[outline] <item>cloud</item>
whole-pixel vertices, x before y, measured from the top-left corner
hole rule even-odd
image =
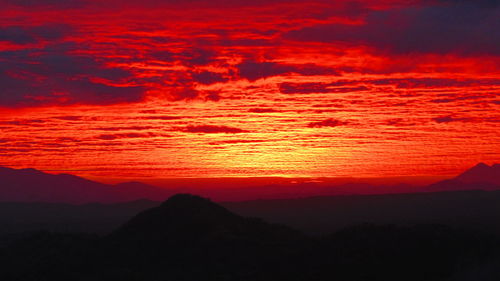
[[[459,87],[482,86],[500,86],[500,79],[470,79],[462,80],[458,79],[442,78],[405,78],[395,79],[389,78],[387,79],[381,79],[369,80],[365,81],[375,85],[394,85],[398,88],[404,88],[402,89],[412,88],[426,88],[449,87]]]
[[[285,34],[285,38],[300,41],[306,41],[330,43],[342,43],[368,46],[378,50],[397,54],[420,53],[433,53],[444,54],[448,53],[473,54],[485,54],[500,55],[500,36],[494,36],[500,29],[500,9],[498,5],[485,5],[481,2],[497,2],[495,1],[482,1],[478,4],[473,1],[447,1],[442,3],[420,7],[415,6],[406,8],[372,11],[366,18],[364,24],[359,25],[337,24],[322,24],[291,31]]]
[[[279,86],[280,92],[284,94],[301,94],[324,93],[346,93],[364,91],[369,90],[369,88],[365,86],[345,87],[339,87],[336,85],[340,85],[343,83],[290,83],[281,83]],[[352,83],[357,83],[356,81]]]
[[[243,144],[254,143],[258,143],[269,142],[269,140],[256,140],[240,139],[236,139],[234,140],[230,140],[211,142],[208,144],[213,145],[218,145],[235,144]]]
[[[249,109],[249,112],[254,113],[274,113],[279,112],[278,110],[271,108],[265,108],[262,107],[258,108],[253,108]]]
[[[500,86],[500,79],[468,79],[432,78],[385,78],[383,79],[375,79],[340,81],[329,83],[314,82],[302,83],[294,83],[290,82],[280,83],[279,86],[280,92],[284,94],[302,94],[325,93],[344,93],[365,91],[370,90],[370,87],[383,86],[392,86],[401,89],[430,88],[461,87],[484,86]],[[461,99],[472,99],[469,97],[465,97]]]
[[[139,133],[124,133],[122,134],[102,134],[96,137],[96,139],[105,140],[111,140],[127,138],[144,138],[155,137],[156,135],[152,133],[143,134]]]
[[[282,75],[295,73],[307,76],[320,75],[336,75],[338,74],[334,69],[313,64],[294,65],[290,64],[285,64],[273,62],[244,61],[236,66],[237,69],[241,78],[244,78],[252,82],[260,79],[269,77]]]
[[[72,115],[69,115],[65,116],[56,116],[51,118],[61,120],[68,121],[79,121],[83,119],[83,116],[76,116]]]
[[[192,65],[201,66],[209,64],[217,61],[217,52],[213,50],[205,48],[193,47],[189,47],[181,51],[161,50],[157,50],[150,52],[147,56],[148,58],[160,61],[167,62],[171,62],[180,61],[187,65]]]
[[[73,32],[73,28],[67,25],[57,24],[51,24],[53,25],[29,26],[8,26],[0,27],[0,41],[5,41],[20,45],[36,43],[39,41],[46,41],[57,40],[61,39],[65,37]]]
[[[197,126],[187,126],[184,131],[192,133],[241,133],[248,132],[239,128],[224,126],[204,125],[201,125]]]
[[[208,85],[228,81],[227,77],[226,79],[222,74],[206,71],[202,71],[204,72],[192,73],[192,76],[194,81],[199,83]]]
[[[48,105],[92,104],[101,105],[130,102],[141,101],[146,90],[144,87],[130,84],[133,76],[130,72],[120,68],[110,67],[95,57],[88,55],[82,55],[75,52],[80,47],[75,44],[55,44],[40,48],[0,52],[0,83],[3,87],[0,91],[0,106],[13,107]]]
[[[104,131],[141,131],[155,129],[159,127],[149,126],[127,126],[121,127],[115,126],[117,127],[101,127],[93,128],[93,130]]]
[[[490,119],[486,118],[483,120],[475,118],[469,117],[465,117],[459,118],[451,116],[453,115],[448,115],[446,116],[442,116],[434,118],[431,119],[435,121],[435,122],[440,123],[460,122],[471,122],[490,121],[494,120],[495,119],[488,120]]]
[[[176,120],[184,118],[180,116],[162,115],[154,115],[152,116],[143,116],[138,118],[138,119],[149,120]]]
[[[308,127],[312,128],[329,127],[336,127],[346,125],[348,124],[348,122],[330,118],[320,121],[316,122],[312,122],[308,124]]]
[[[88,0],[3,0],[3,3],[9,4],[26,8],[54,9],[58,10],[79,8],[83,6],[89,2]]]

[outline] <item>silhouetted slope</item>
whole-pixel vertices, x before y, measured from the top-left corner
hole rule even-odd
[[[426,224],[410,226],[376,225],[365,224],[345,229],[325,237],[321,242],[318,249],[313,251],[317,258],[314,264],[322,276],[321,280],[328,280],[327,276],[331,277],[331,280],[359,280],[382,281],[394,280],[417,281],[454,281],[472,268],[493,262],[497,263],[499,244],[498,237],[489,236],[479,232],[467,232],[439,225]],[[485,279],[466,279],[470,280],[493,281],[500,273],[498,269]],[[335,272],[325,275],[326,268],[333,268]]]
[[[32,231],[82,232],[105,234],[111,232],[134,216],[138,213],[146,209],[158,206],[161,202],[146,200],[138,200],[123,203],[107,204],[96,203],[80,205],[76,205],[56,203],[38,203],[40,202],[24,203],[0,202],[0,234],[16,233]]]
[[[283,242],[284,234],[296,233],[291,230],[281,226],[272,226],[258,219],[244,218],[229,211],[223,207],[204,198],[187,194],[179,194],[172,197],[158,207],[150,209],[140,213],[125,224],[112,234],[113,237],[123,239],[131,238],[150,242],[155,240],[159,240],[163,243],[173,240],[177,243],[182,240],[192,241],[201,237],[205,237],[209,236],[213,237],[230,235],[234,238],[241,236],[258,240],[259,239],[268,242],[275,238],[274,244]]]
[[[285,254],[299,249],[305,238],[302,234],[283,226],[269,224],[257,219],[241,217],[206,199],[192,195],[180,194],[172,197],[158,207],[147,210],[139,214],[105,239],[110,258],[122,264],[118,270],[126,268],[135,268],[141,271],[145,266],[149,269],[142,274],[149,274],[160,268],[179,265],[179,269],[175,267],[170,269],[169,274],[175,279],[191,275],[191,278],[207,278],[207,273],[215,279],[204,279],[213,280],[231,278],[230,280],[255,280],[258,271],[269,271],[272,266],[274,272],[279,272],[279,268],[285,268],[284,260]],[[206,273],[200,274],[195,271],[185,272],[185,264],[195,265],[196,269]],[[287,246],[297,243],[295,250]]]
[[[0,201],[5,202],[52,202],[80,204],[94,202],[104,202],[109,203],[130,201],[145,198],[159,200],[163,200],[172,194],[172,192],[164,189],[137,183],[126,183],[115,186],[99,183],[75,176],[67,174],[52,175],[33,169],[15,169],[0,167]]]
[[[296,199],[262,200],[239,202],[225,202],[219,203],[230,211],[242,216],[257,217],[270,222],[287,225],[305,232],[320,234],[333,232],[345,227],[363,223],[384,224],[433,223],[465,228],[482,230],[500,233],[500,191],[452,191],[445,192],[402,194],[334,196],[328,197],[316,197]],[[126,203],[112,204],[94,204],[78,205],[39,203],[0,203],[0,234],[24,231],[44,230],[59,231],[80,231],[94,233],[108,233],[140,212],[146,209],[159,206],[160,202],[141,200]]]
[[[110,235],[100,238],[94,236],[44,233],[22,237],[0,248],[0,280],[33,281],[87,280],[98,281],[148,281],[167,280],[190,281],[282,281],[328,281],[332,280],[343,281],[448,281],[478,269],[482,272],[485,265],[495,264],[500,249],[497,237],[458,231],[447,227],[432,225],[408,227],[365,225],[351,228],[320,238],[308,237],[285,227],[235,215],[224,208],[205,199],[190,195],[176,195],[159,206],[140,213]],[[494,281],[500,275],[497,268],[480,281]]]
[[[322,197],[316,197],[297,199],[265,200],[259,200],[243,202],[233,202],[221,203],[227,208],[234,212],[243,216],[258,217],[270,222],[284,224],[306,232],[320,234],[333,232],[343,228],[363,223],[382,224],[421,224],[430,223],[500,233],[500,191],[478,191],[463,191],[404,194],[362,195]]]
[[[475,166],[469,169],[458,176],[454,179],[461,182],[466,183],[487,183],[496,185],[500,187],[500,164],[495,164],[491,166],[487,165],[483,163],[480,163]]]
[[[496,164],[489,166],[483,163],[480,163],[475,166],[465,171],[456,177],[452,179],[445,180],[429,185],[427,189],[433,191],[443,191],[466,190],[500,190],[500,164]]]

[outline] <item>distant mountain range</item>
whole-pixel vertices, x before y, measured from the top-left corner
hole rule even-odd
[[[0,201],[5,202],[43,202],[80,204],[93,202],[110,203],[131,201],[139,199],[164,200],[175,192],[141,183],[132,182],[115,185],[109,185],[96,182],[72,175],[68,174],[63,174],[55,175],[46,173],[33,169],[15,169],[0,167]]]
[[[176,193],[187,192],[218,199],[223,198],[235,198],[228,200],[271,199],[280,199],[303,198],[313,196],[404,193],[445,191],[462,190],[493,190],[500,189],[500,164],[495,164],[491,166],[481,163],[454,178],[438,182],[425,187],[414,186],[401,184],[389,186],[368,184],[360,181],[338,184],[322,184],[314,182],[307,182],[295,184],[280,184],[249,187],[244,189],[234,188],[193,188],[188,186],[183,188],[162,188],[138,182],[131,182],[114,185],[104,184],[68,174],[53,175],[33,169],[15,169],[0,167],[0,202],[37,202],[83,204],[88,203],[115,203],[146,199],[157,201],[162,201]]]

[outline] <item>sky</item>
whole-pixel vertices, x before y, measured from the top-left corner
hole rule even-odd
[[[147,0],[135,1],[113,0],[0,0],[0,165],[17,168],[29,167],[51,172],[65,172],[96,179],[114,178],[135,179],[210,177],[367,177],[455,175],[481,161],[490,164],[500,161],[500,2],[493,0],[380,0],[376,1],[284,0]]]

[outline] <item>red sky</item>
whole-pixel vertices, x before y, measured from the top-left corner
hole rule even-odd
[[[258,177],[277,176],[300,177],[366,177],[454,175],[479,162],[492,163],[500,161],[500,5],[495,0],[349,1],[220,0],[108,1],[82,0],[0,0],[0,165],[18,168],[31,167],[47,171],[62,171],[93,178]]]

